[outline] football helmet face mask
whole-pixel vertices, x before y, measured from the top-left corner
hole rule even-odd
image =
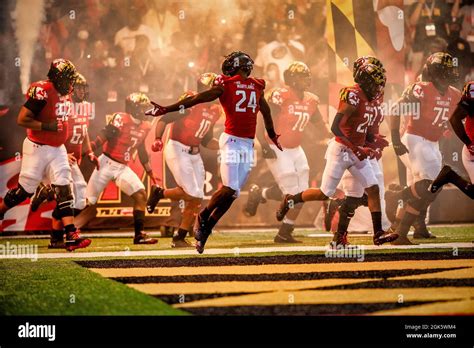
[[[382,63],[378,58],[371,56],[363,56],[356,59],[353,64],[353,76],[354,80],[357,74],[357,73],[360,68],[361,67],[366,64],[372,64],[377,66],[383,69],[384,74],[385,70]]]
[[[135,118],[141,120],[146,119],[145,111],[150,108],[150,100],[148,96],[143,93],[135,92],[127,96],[125,103],[125,108],[126,112],[130,114]]]
[[[76,80],[74,84],[74,88],[72,96],[73,101],[76,102],[82,102],[88,99],[89,93],[89,87],[87,81],[83,75],[79,73],[78,72]]]
[[[71,61],[61,58],[57,58],[51,63],[50,68],[47,75],[49,79],[53,84],[56,89],[60,95],[66,95],[72,93],[74,84],[77,78],[77,71],[74,65]]]
[[[311,72],[309,68],[305,63],[298,61],[293,61],[284,72],[284,78],[285,84],[296,89],[305,91],[310,87],[311,83]]]
[[[375,65],[371,64],[367,64],[360,67],[355,77],[355,80],[360,86],[369,99],[372,100],[377,99],[381,97],[386,83],[386,77],[383,69]]]
[[[454,64],[453,58],[450,54],[443,52],[437,52],[432,54],[427,58],[426,65],[426,80],[445,88],[450,85],[455,83],[459,78],[459,72],[457,68]]]
[[[221,67],[222,73],[227,76],[233,76],[240,70],[244,71],[249,77],[253,68],[254,62],[249,55],[243,52],[239,51],[234,51],[225,57]]]
[[[468,81],[464,86],[462,91],[462,95],[461,100],[466,103],[471,107],[474,107],[474,81]]]
[[[212,87],[217,76],[217,74],[210,72],[205,73],[201,74],[197,82],[197,88],[198,92],[202,92],[203,91],[211,88]]]

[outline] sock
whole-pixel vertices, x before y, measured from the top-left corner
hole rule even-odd
[[[188,232],[187,230],[180,228],[179,228],[175,235],[174,237],[173,235],[173,239],[178,240],[184,240]]]
[[[53,229],[51,233],[52,238],[56,240],[58,240],[62,239],[64,234],[64,230],[60,229],[62,230],[55,230]]]
[[[218,206],[212,213],[208,220],[208,225],[210,229],[213,229],[214,227],[220,219],[228,210],[232,204],[235,199],[234,197],[226,197],[226,199],[221,203]]]
[[[451,182],[457,187],[465,194],[472,199],[474,199],[474,185],[470,183],[466,180],[453,171],[451,171],[450,176],[450,182]]]
[[[302,193],[304,192],[299,192],[301,193],[298,193],[289,197],[289,199],[292,199],[294,204],[296,204],[304,202],[302,198]]]
[[[378,231],[382,230],[382,224],[381,217],[382,215],[380,211],[376,212],[371,212],[373,227],[374,233],[376,233]]]
[[[76,226],[75,228],[74,224],[71,224],[67,225],[64,227],[65,233],[69,233],[77,231],[76,230]]]
[[[286,237],[291,236],[292,233],[294,229],[294,225],[292,224],[284,223],[283,222],[281,226],[280,226],[278,234],[281,236]]]
[[[208,207],[204,207],[199,214],[201,218],[202,219],[207,221],[209,219],[211,212]]]
[[[405,212],[405,213],[403,217],[397,230],[397,232],[400,236],[405,237],[406,237],[410,229],[410,228],[414,222],[418,217],[419,216],[409,212]]]
[[[144,222],[145,212],[140,210],[133,210],[134,226],[135,232],[135,236],[138,236],[143,232],[144,228]]]
[[[268,188],[264,188],[262,191],[262,197],[265,199],[270,200],[281,201],[282,197],[283,199],[283,194],[278,185],[272,185],[272,186]]]

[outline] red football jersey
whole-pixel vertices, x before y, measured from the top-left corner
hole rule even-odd
[[[431,141],[437,141],[441,138],[444,131],[447,127],[447,123],[450,115],[454,110],[461,96],[460,91],[455,88],[450,86],[443,96],[431,82],[418,82],[407,87],[402,96],[403,102],[410,103],[416,108],[409,115],[406,128],[407,133],[420,136]]]
[[[68,136],[67,123],[69,115],[72,113],[72,101],[70,95],[62,96],[55,89],[52,82],[48,80],[45,80],[32,83],[28,89],[26,96],[27,99],[34,99],[38,101],[46,101],[46,104],[35,118],[38,121],[46,123],[50,123],[59,120],[63,121],[63,131],[59,132],[27,129],[27,135],[30,140],[34,142],[57,147],[65,143]]]
[[[380,104],[379,100],[369,101],[364,93],[358,84],[341,89],[340,94],[340,103],[346,103],[355,107],[355,112],[351,115],[344,115],[340,124],[340,128],[342,132],[354,146],[363,146],[365,142],[368,129],[370,122],[375,119],[375,117],[379,110]],[[336,141],[341,142],[337,136]]]
[[[319,103],[319,100],[317,96],[309,92],[304,92],[304,96],[302,100],[289,88],[278,88],[273,90],[269,98],[270,102],[280,107],[280,111],[274,118],[276,133],[281,135],[279,140],[283,148],[294,148],[300,146],[304,130],[311,117],[313,117]],[[270,144],[270,141],[267,134],[266,136]]]
[[[209,104],[199,104],[191,108],[189,114],[175,122],[171,126],[169,138],[177,141],[185,145],[192,146],[199,146],[203,138],[214,125],[220,116],[220,107],[215,104]]]
[[[468,115],[466,118],[465,123],[465,127],[466,133],[472,142],[474,142],[474,115]]]
[[[108,154],[111,158],[120,162],[126,164],[131,160],[133,155],[137,148],[145,139],[151,128],[150,122],[146,121],[140,121],[133,118],[130,114],[120,112],[114,114],[110,124],[111,124],[120,130],[119,134],[114,138],[106,142],[103,149],[104,153]]]
[[[382,106],[383,100],[383,96],[380,97],[380,98],[374,101],[373,100],[374,108],[374,114],[370,121],[369,121],[367,133],[375,134],[379,134],[380,132],[379,130],[380,126],[384,119],[383,111]]]
[[[88,127],[90,118],[92,114],[92,110],[91,103],[85,101],[80,103],[74,103],[73,114],[69,117],[68,124],[68,132],[69,136],[65,144],[68,153],[73,153],[79,164],[81,162],[82,152],[82,145],[86,136],[88,133]]]
[[[262,79],[258,79],[250,77],[245,79],[238,75],[232,76],[218,75],[213,84],[222,86],[224,90],[223,94],[219,97],[222,106],[226,116],[224,131],[228,134],[245,138],[255,138],[257,115],[260,109],[259,101],[265,87],[265,81]]]

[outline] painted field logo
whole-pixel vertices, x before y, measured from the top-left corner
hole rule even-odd
[[[18,337],[23,338],[46,338],[50,341],[55,341],[55,325],[40,325],[30,324],[27,322],[23,325],[19,325],[18,330]]]

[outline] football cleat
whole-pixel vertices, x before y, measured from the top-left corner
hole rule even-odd
[[[395,241],[399,236],[398,234],[394,233],[389,233],[382,230],[374,232],[373,241],[374,245],[380,245],[391,242]]]
[[[204,248],[208,238],[212,232],[213,231],[209,229],[207,225],[207,221],[203,219],[202,218],[200,214],[197,215],[193,229],[194,233],[194,237],[196,241],[195,247],[199,254],[203,254]]]
[[[142,232],[138,235],[134,237],[133,243],[136,244],[154,244],[158,243],[158,240],[154,238],[149,237],[147,234]]]
[[[274,238],[274,242],[276,243],[285,244],[289,244],[302,243],[302,241],[298,240],[297,240],[291,235],[281,236],[283,235],[277,234]]]
[[[402,236],[400,235],[397,239],[391,242],[391,245],[419,245],[416,243],[414,243],[409,240],[407,236]]]
[[[147,205],[146,207],[149,214],[153,213],[157,204],[158,204],[160,200],[163,196],[163,193],[164,189],[157,185],[152,185],[152,188],[150,196],[147,201]]]
[[[257,210],[258,206],[263,200],[261,195],[262,191],[259,186],[255,184],[251,186],[249,191],[247,203],[244,209],[244,215],[248,217],[251,217],[256,215]]]
[[[80,248],[84,248],[88,247],[91,243],[90,239],[80,237],[80,235],[79,230],[75,230],[77,231],[67,233],[66,238],[65,245],[65,249],[70,252]]]
[[[280,206],[276,213],[276,219],[281,222],[289,210],[290,208],[289,204],[290,200],[288,199],[292,196],[290,194],[286,194],[280,204]]]
[[[51,236],[50,241],[50,242],[48,245],[48,249],[63,249],[66,247],[63,236],[59,237]]]
[[[330,247],[334,249],[340,248],[342,247],[344,248],[349,246],[350,244],[347,237],[348,233],[346,232],[335,232],[332,240],[330,243]]]
[[[193,245],[185,239],[173,238],[171,243],[171,247],[174,248],[182,248],[193,247]]]

